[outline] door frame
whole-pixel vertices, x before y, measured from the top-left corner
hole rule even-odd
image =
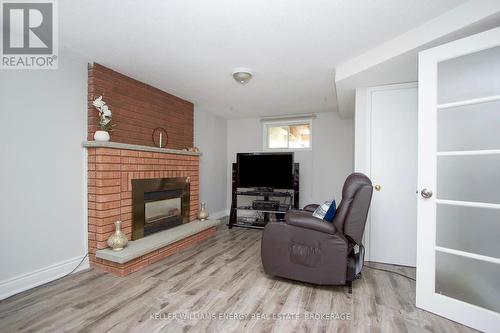
[[[436,175],[437,157],[437,125],[436,114],[438,106],[437,98],[438,68],[438,63],[443,61],[478,52],[495,47],[500,46],[500,27],[491,30],[445,44],[420,52],[419,59],[418,124],[419,129],[418,138],[418,189],[428,188],[435,192],[437,183]],[[487,332],[497,330],[500,322],[500,314],[453,298],[435,293],[435,264],[436,242],[436,195],[424,200],[419,194],[417,201],[417,259],[416,292],[416,306],[439,315],[471,327]]]
[[[374,92],[403,89],[418,88],[418,82],[406,82],[408,83],[391,84],[387,85],[375,86],[364,88],[357,88],[356,93],[355,126],[355,171],[364,173],[371,179],[372,174],[371,169],[372,144],[371,140],[372,118],[372,96]],[[363,240],[365,248],[365,261],[371,261],[371,210],[370,208],[367,218]]]

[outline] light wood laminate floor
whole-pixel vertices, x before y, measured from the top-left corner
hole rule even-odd
[[[256,230],[220,227],[216,236],[161,261],[141,271],[122,278],[95,270],[88,270],[22,293],[0,302],[0,332],[198,332],[449,332],[457,333],[474,331],[464,326],[415,308],[415,283],[405,278],[392,274],[365,268],[361,279],[354,282],[352,296],[345,287],[321,287],[267,276],[263,271],[260,258],[260,230]],[[253,314],[267,315],[267,318],[236,318],[230,319],[206,318],[201,316],[240,316]],[[415,269],[385,265],[379,266],[414,276]],[[331,319],[306,319],[305,314],[333,314]],[[272,314],[288,314],[290,318],[272,318]],[[172,320],[173,315],[180,316]]]

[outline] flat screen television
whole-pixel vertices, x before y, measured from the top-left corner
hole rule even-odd
[[[279,189],[293,189],[293,175],[294,155],[292,151],[291,153],[237,153],[238,183],[238,187],[254,188],[261,187],[267,187]]]

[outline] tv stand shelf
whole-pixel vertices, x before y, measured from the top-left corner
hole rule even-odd
[[[286,213],[289,209],[290,206],[287,204],[282,204],[278,210],[269,210],[255,209],[250,206],[241,206],[236,208],[236,210],[248,211],[252,211],[268,213]]]
[[[257,223],[247,223],[241,222],[237,221],[239,222],[233,224],[232,227],[238,227],[254,229],[264,229],[265,225],[266,224],[255,222]]]
[[[259,196],[278,197],[292,197],[293,195],[292,193],[288,192],[283,192],[255,191],[237,191],[236,193],[237,195],[252,196]]]
[[[284,220],[285,213],[291,208],[298,208],[299,198],[299,164],[294,162],[294,186],[290,189],[251,189],[238,187],[238,169],[236,163],[233,163],[232,192],[232,200],[228,228],[239,227],[257,229],[263,229],[268,222],[272,221],[276,221],[280,222]],[[265,200],[278,200],[281,202],[278,210],[253,209],[248,197],[254,197]],[[246,197],[246,204],[238,204],[238,197]]]

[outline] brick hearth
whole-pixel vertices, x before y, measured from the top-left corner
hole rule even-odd
[[[92,263],[93,266],[119,276],[125,276],[139,270],[175,253],[196,243],[206,239],[215,234],[216,230],[216,227],[212,227],[174,243],[154,251],[123,264],[97,258],[96,257]]]
[[[210,236],[215,230],[214,228],[206,230],[154,252],[123,264],[119,264],[100,259],[95,257],[96,250],[107,248],[107,239],[114,231],[114,221],[122,220],[122,230],[130,241],[132,234],[132,179],[166,178],[175,177],[190,177],[190,222],[196,218],[199,205],[199,156],[170,153],[143,151],[124,149],[96,147],[88,147],[88,231],[89,257],[92,266],[101,268],[119,275],[126,275],[173,253],[179,249]]]

